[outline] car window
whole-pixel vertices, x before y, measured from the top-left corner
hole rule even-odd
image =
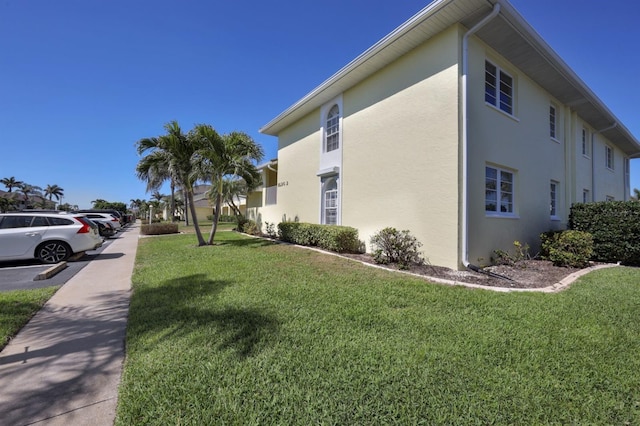
[[[0,229],[20,228],[25,227],[29,227],[34,216],[24,215],[17,215],[15,216],[5,216],[0,224]]]
[[[51,226],[69,225],[74,224],[74,221],[70,219],[61,217],[49,217],[49,222]]]
[[[36,216],[33,219],[32,223],[31,221],[31,227],[45,226],[49,226],[49,224],[46,217],[40,216]]]

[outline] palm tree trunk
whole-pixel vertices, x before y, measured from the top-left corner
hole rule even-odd
[[[212,245],[217,228],[220,215],[222,197],[223,189],[223,183],[222,176],[219,176],[217,180],[217,185],[218,187],[216,199],[216,203],[214,217],[211,230],[207,244]]]
[[[196,213],[192,190],[190,189],[187,193],[188,203],[189,203],[194,227],[198,241],[198,246],[206,245],[199,226]]]

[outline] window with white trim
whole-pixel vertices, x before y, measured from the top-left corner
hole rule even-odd
[[[339,148],[340,122],[340,111],[337,104],[332,106],[327,115],[325,130],[325,152],[332,151]]]
[[[556,108],[554,105],[550,105],[549,110],[549,126],[550,136],[552,139],[556,139]]]
[[[615,198],[612,196],[607,195],[605,198],[606,201],[609,202],[615,201]]]
[[[338,224],[338,209],[339,205],[338,182],[338,176],[333,176],[322,179],[322,224],[334,225]]]
[[[550,215],[553,219],[554,218],[558,216],[558,190],[559,184],[555,181],[551,181],[550,184]]]
[[[497,66],[489,61],[485,61],[485,102],[486,102],[510,115],[513,115],[514,82],[513,77]]]
[[[485,211],[487,214],[506,215],[514,215],[514,176],[513,172],[498,168],[486,166],[485,171]]]
[[[605,147],[605,151],[606,167],[611,170],[614,170],[614,155],[613,150],[610,146],[606,145]]]
[[[590,191],[586,189],[583,189],[583,203],[587,203],[591,201],[591,198]]]
[[[582,155],[586,157],[589,157],[589,150],[590,152],[589,145],[589,132],[587,129],[583,127],[582,130],[581,143],[582,141]]]

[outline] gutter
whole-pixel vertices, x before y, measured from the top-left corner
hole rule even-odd
[[[595,150],[594,152],[595,144],[595,136],[604,132],[615,128],[618,126],[618,122],[614,122],[613,124],[605,128],[592,132],[591,137],[591,180],[592,194],[591,201],[596,202],[596,195],[595,174]],[[626,188],[625,191],[626,194]]]
[[[479,269],[477,266],[471,265],[468,260],[468,161],[468,135],[467,112],[467,85],[468,63],[468,41],[470,36],[474,34],[491,20],[497,16],[500,12],[501,7],[500,3],[496,3],[493,8],[492,12],[465,33],[462,40],[462,70],[461,83],[462,99],[461,116],[460,118],[462,126],[462,193],[461,197],[462,211],[462,224],[461,253],[462,263],[466,268]]]

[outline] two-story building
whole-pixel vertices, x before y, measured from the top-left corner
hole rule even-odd
[[[410,230],[423,245],[424,255],[434,264],[457,268],[470,264],[487,265],[494,249],[510,250],[515,239],[536,248],[541,231],[566,228],[570,206],[577,202],[624,200],[629,196],[629,160],[640,155],[640,143],[616,117],[506,0],[436,0],[264,126],[260,132],[278,137],[278,158],[261,166],[265,183],[260,192],[249,195],[247,212],[261,224],[296,219],[305,222],[355,226],[368,246],[371,235],[387,226]]]

